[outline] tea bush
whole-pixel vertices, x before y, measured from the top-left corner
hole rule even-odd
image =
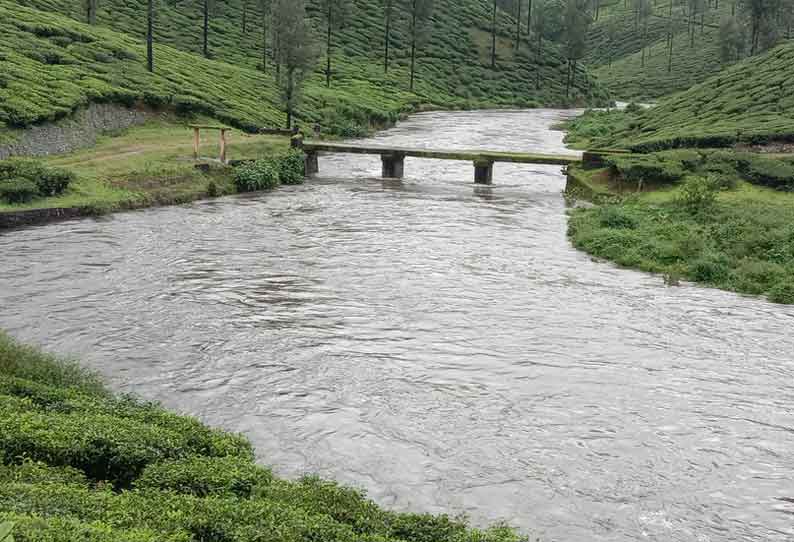
[[[272,474],[268,469],[253,464],[250,459],[235,457],[215,457],[193,456],[188,458],[167,461],[147,466],[135,483],[135,487],[142,489],[148,488],[169,490],[201,497],[212,495],[227,495],[248,498],[256,486],[269,483],[272,479]]]
[[[0,523],[12,521],[15,540],[29,542],[196,542],[404,542],[524,542],[513,530],[500,526],[484,531],[469,528],[465,523],[442,516],[394,513],[382,509],[356,490],[312,477],[293,482],[275,479],[269,469],[254,464],[250,445],[241,437],[206,428],[195,419],[169,413],[156,405],[110,394],[90,372],[20,345],[0,333]]]
[[[303,184],[305,177],[305,153],[294,149],[285,155],[276,157],[279,167],[279,179],[282,184]]]
[[[251,162],[245,163],[237,167],[235,171],[235,184],[239,192],[246,192],[270,189],[278,186],[280,179],[279,165],[270,159],[261,159]]]
[[[55,196],[64,192],[75,178],[74,173],[61,169],[44,167],[41,163],[32,160],[10,159],[0,162],[0,199],[10,203],[25,203],[37,198]]]

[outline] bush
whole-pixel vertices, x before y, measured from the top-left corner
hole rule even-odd
[[[612,165],[613,169],[627,180],[632,182],[643,183],[672,184],[683,178],[686,173],[680,161],[671,159],[666,160],[660,155],[647,155],[645,156],[621,156],[608,158],[608,162]]]
[[[8,179],[0,180],[0,200],[13,204],[28,203],[39,196],[39,191],[36,183],[27,179],[19,178]]]
[[[794,279],[789,279],[780,282],[773,287],[769,292],[768,296],[769,300],[775,303],[788,304],[794,304]]]
[[[714,256],[706,256],[694,261],[690,267],[690,273],[693,279],[697,281],[712,284],[719,284],[725,281],[730,276],[730,271],[727,265],[720,259]]]
[[[269,189],[276,187],[280,182],[278,165],[271,159],[263,159],[245,163],[236,168],[234,181],[238,191],[242,192],[255,191]]]
[[[303,184],[305,177],[305,154],[297,150],[292,150],[287,154],[277,159],[279,167],[279,179],[282,184]]]
[[[229,495],[244,498],[250,497],[253,489],[258,485],[268,483],[273,479],[270,471],[253,463],[249,460],[236,457],[223,457],[219,458],[196,456],[184,459],[172,460],[148,466],[135,483],[136,488],[170,490],[202,497],[210,495]]]
[[[599,222],[603,227],[612,228],[621,228],[632,229],[636,227],[636,222],[632,217],[627,214],[625,210],[617,206],[606,206],[599,209]]]
[[[794,167],[783,160],[765,157],[760,155],[749,153],[737,153],[735,160],[737,169],[748,182],[781,190],[794,190]]]
[[[39,192],[42,196],[47,197],[58,195],[64,192],[75,178],[74,173],[61,169],[44,169],[35,180],[38,187]]]
[[[677,203],[688,212],[692,214],[698,214],[711,210],[716,202],[716,199],[719,188],[718,182],[712,177],[693,177],[688,177],[682,187]]]

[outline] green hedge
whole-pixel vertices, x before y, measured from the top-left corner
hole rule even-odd
[[[37,198],[55,196],[64,192],[75,178],[74,174],[66,170],[45,167],[40,163],[32,160],[10,159],[0,162],[0,199],[9,203],[25,203]]]
[[[245,192],[272,189],[281,184],[301,184],[305,176],[305,155],[301,152],[294,149],[287,153],[241,164],[235,169],[235,184],[239,192]]]
[[[230,495],[248,499],[256,486],[270,483],[273,478],[269,469],[254,464],[248,459],[236,457],[214,457],[194,456],[183,459],[166,461],[148,466],[134,483],[135,487],[141,489],[152,489],[171,490],[181,493],[203,497],[211,495]]]

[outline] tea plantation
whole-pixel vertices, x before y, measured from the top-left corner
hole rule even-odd
[[[140,4],[116,0],[100,1],[96,25],[83,24],[83,4],[72,0],[0,0],[0,111],[0,131],[9,137],[8,129],[59,119],[92,100],[170,108],[183,113],[203,113],[245,130],[284,123],[279,94],[271,65],[263,73],[261,16],[255,2],[246,1],[246,30],[242,29],[243,1],[214,2],[210,19],[209,60],[201,55],[201,2],[163,2],[157,4],[154,75],[145,71],[145,11]],[[557,46],[547,42],[540,60],[526,45],[516,52],[512,45],[514,19],[500,11],[498,60],[495,70],[489,67],[490,4],[484,0],[438,0],[428,41],[419,48],[416,91],[408,92],[408,15],[398,8],[393,26],[392,47],[393,63],[387,76],[382,73],[382,10],[374,0],[355,0],[345,24],[335,39],[332,88],[327,88],[319,71],[308,80],[299,114],[301,122],[321,122],[332,132],[356,136],[370,126],[393,122],[401,112],[427,106],[450,108],[517,105],[522,106],[564,104],[565,64]],[[581,69],[569,99],[578,103],[605,101],[606,96]],[[317,2],[309,2],[309,14],[318,42],[323,28],[317,16]],[[538,70],[541,84],[539,90],[534,89]]]
[[[208,428],[194,419],[169,413],[157,405],[111,394],[96,377],[71,364],[19,345],[0,333],[0,525],[11,526],[15,542],[73,542],[80,540],[95,542],[380,542],[403,541],[448,542],[517,542],[521,540],[512,530],[499,526],[486,530],[471,529],[463,522],[443,516],[392,513],[380,508],[357,491],[310,477],[295,482],[278,479],[265,467],[254,464],[251,446],[244,437]]]

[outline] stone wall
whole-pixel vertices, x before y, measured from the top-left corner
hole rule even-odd
[[[56,123],[33,126],[17,133],[18,137],[14,142],[0,145],[0,160],[13,156],[41,156],[73,151],[77,149],[94,145],[98,137],[105,133],[144,123],[152,114],[143,110],[132,109],[112,104],[92,104],[71,117]]]

